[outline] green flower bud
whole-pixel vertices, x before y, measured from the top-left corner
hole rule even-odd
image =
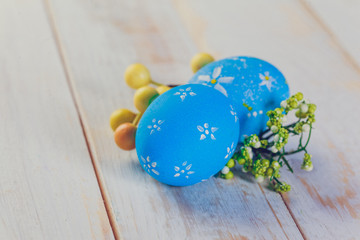
[[[271,167],[267,168],[266,172],[266,176],[272,177],[271,176],[273,175],[274,171],[275,170]]]
[[[282,114],[283,111],[285,111],[281,108],[276,108],[275,110],[277,114]]]
[[[315,121],[315,115],[313,114],[309,114],[307,121],[310,123],[314,123]]]
[[[275,169],[279,169],[280,167],[280,165],[278,161],[274,161],[271,163],[271,167]]]
[[[316,109],[317,108],[315,104],[309,104],[309,108],[308,112],[311,114],[315,113]]]
[[[296,100],[294,99],[289,99],[289,103],[290,107],[294,109],[295,108],[297,108],[298,104]]]
[[[312,155],[311,155],[307,153],[305,153],[304,156],[304,160],[311,160]]]
[[[232,168],[235,166],[235,162],[234,159],[230,159],[226,165],[227,167]]]
[[[304,161],[301,167],[301,169],[305,170],[306,171],[312,171],[313,169],[313,165],[311,161],[309,162],[304,164]]]
[[[242,158],[238,159],[239,166],[240,165],[244,165],[246,161],[244,158]]]
[[[225,179],[231,179],[235,176],[234,175],[232,171],[230,171],[226,174],[225,175]]]
[[[272,125],[270,129],[273,133],[277,133],[279,129],[278,128],[278,127],[274,125],[273,126]]]
[[[261,144],[265,147],[268,145],[268,141],[266,140],[261,140]]]
[[[266,123],[267,127],[271,127],[272,125],[271,121],[269,121]]]
[[[275,187],[275,191],[278,192],[287,192],[291,190],[291,186],[285,183],[281,183],[283,184],[276,184]]]
[[[294,127],[294,131],[297,133],[301,133],[302,132],[302,128],[304,123],[302,122],[297,123]]]
[[[313,169],[313,165],[311,159],[312,156],[310,154],[306,153],[304,155],[303,162],[301,168],[306,171],[312,171]]]
[[[295,98],[299,101],[301,101],[303,98],[303,94],[300,92],[299,92],[295,94]]]
[[[266,159],[262,159],[261,162],[262,166],[269,167],[270,165],[270,161]]]

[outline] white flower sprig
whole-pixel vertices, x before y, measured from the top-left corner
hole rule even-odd
[[[232,178],[233,174],[230,169],[235,165],[235,160],[241,165],[244,172],[250,172],[255,178],[258,183],[268,178],[274,187],[275,191],[280,192],[286,192],[291,189],[290,185],[280,181],[280,175],[279,171],[281,167],[286,166],[292,173],[293,170],[288,161],[287,156],[300,152],[304,152],[303,162],[301,167],[303,170],[310,171],[314,168],[311,160],[311,156],[307,150],[315,120],[316,105],[304,99],[302,93],[297,93],[281,103],[281,107],[267,112],[269,119],[267,123],[267,130],[258,135],[254,134],[245,139],[242,147],[232,157],[227,164],[221,171],[220,176],[227,179]],[[297,149],[290,151],[286,151],[285,146],[288,142],[289,136],[299,136],[299,143]],[[285,125],[287,121],[287,116],[291,111],[295,111],[295,116],[299,119],[293,124]],[[264,79],[268,76],[265,72]],[[302,140],[307,137],[306,141]]]

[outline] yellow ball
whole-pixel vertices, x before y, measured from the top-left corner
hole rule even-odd
[[[118,126],[122,124],[127,122],[131,122],[135,119],[136,115],[136,114],[131,111],[127,109],[118,109],[111,114],[110,119],[110,125],[114,132]]]
[[[128,86],[129,86],[134,89],[138,89],[139,88],[147,85],[151,83],[151,78],[149,70],[143,65],[138,63],[128,66],[128,67],[125,72],[125,80]]]
[[[156,90],[155,88],[149,86],[145,86],[136,90],[134,97],[134,104],[137,109],[141,112],[143,113],[151,103],[159,94]]]
[[[209,63],[213,62],[214,60],[214,58],[210,55],[206,53],[198,53],[192,58],[191,63],[191,68],[194,73],[196,72],[203,67]]]
[[[171,89],[170,87],[163,85],[160,86],[156,88],[157,91],[160,95],[167,91]]]

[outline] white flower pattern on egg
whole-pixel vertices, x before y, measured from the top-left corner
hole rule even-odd
[[[264,86],[264,84],[271,93],[271,87],[273,87],[273,84],[271,83],[275,82],[275,80],[272,76],[268,75],[270,74],[268,71],[263,74],[261,74],[260,72],[259,77],[262,81],[259,85],[260,86]]]
[[[212,140],[216,140],[215,135],[214,137],[214,133],[219,129],[216,127],[210,127],[208,123],[206,123],[202,126],[198,125],[197,128],[201,134],[200,136],[200,140],[203,140],[210,136],[210,137]]]
[[[235,77],[230,76],[224,77],[220,77],[222,71],[222,67],[224,66],[219,66],[214,69],[211,76],[209,75],[199,75],[198,78],[200,81],[207,82],[203,85],[212,86],[213,85],[215,89],[219,91],[225,95],[226,96],[228,96],[227,92],[223,86],[220,84],[228,84],[233,82],[234,78]]]
[[[160,125],[165,121],[161,120],[156,120],[155,117],[152,121],[151,125],[148,125],[147,128],[150,129],[150,135],[154,133],[155,131],[159,131],[161,130],[161,126]]]
[[[252,89],[247,89],[244,93],[244,95],[246,98],[250,98],[253,102],[255,99],[254,100],[254,95],[253,91],[250,90]]]
[[[235,145],[233,141],[231,145],[231,146],[226,148],[227,153],[224,158],[227,159],[225,158],[231,157],[231,156],[235,150]]]
[[[144,169],[149,173],[152,172],[157,175],[159,175],[159,173],[155,168],[157,167],[157,163],[151,161],[149,156],[145,159],[142,155],[141,157],[141,161],[142,159]]]
[[[178,177],[182,175],[183,175],[188,179],[190,175],[195,173],[194,171],[190,171],[190,170],[192,166],[192,164],[187,164],[187,161],[185,161],[185,163],[184,161],[180,167],[176,166],[175,165],[174,169],[176,172],[174,176],[174,177]]]
[[[190,95],[188,96],[194,96],[197,94],[191,90],[191,87],[186,88],[185,90],[181,88],[179,89],[180,90],[173,95],[179,95],[182,101],[184,101],[184,98],[185,100],[186,96]]]
[[[246,64],[246,59],[240,59],[240,60],[243,64],[244,69],[245,69],[249,66]]]
[[[252,115],[250,111],[247,115],[248,118],[252,117],[250,116],[257,117],[259,113],[260,115],[264,113],[263,112],[261,109],[259,112],[254,111],[253,110]]]
[[[237,114],[235,110],[232,105],[230,105],[231,111],[230,109],[231,116],[232,114],[235,118],[235,122],[237,122],[238,119]]]

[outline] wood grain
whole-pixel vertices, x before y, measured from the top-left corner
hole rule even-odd
[[[5,0],[0,3],[0,156],[0,239],[113,239],[113,236],[83,135],[77,114],[66,81],[42,2],[38,1],[21,1]]]
[[[358,111],[360,75],[354,66],[344,56],[343,52],[324,28],[300,1],[250,1],[212,2],[202,0],[197,1],[176,1],[177,8],[190,32],[195,32],[198,23],[206,25],[201,34],[192,34],[195,42],[206,42],[205,46],[223,57],[239,54],[259,57],[272,62],[281,69],[287,78],[293,92],[301,91],[318,105],[317,121],[310,149],[315,167],[314,172],[308,173],[300,170],[302,155],[293,157],[296,172],[293,176],[290,172],[283,171],[282,175],[293,187],[292,191],[282,196],[304,237],[308,239],[357,239],[360,233],[360,177],[357,173],[360,169],[357,144],[360,131],[357,121],[360,116]]]
[[[360,40],[360,19],[359,15],[360,9],[360,1],[356,0],[349,0],[339,1],[333,0],[329,1],[319,0],[310,1],[306,0],[301,0],[302,4],[318,23],[325,30],[332,40],[332,44],[338,47],[340,52],[342,52],[344,59],[360,73],[360,45],[358,44]]]
[[[125,152],[118,149],[113,142],[111,129],[108,125],[108,117],[113,110],[124,107],[132,109],[132,96],[134,92],[124,84],[123,75],[126,66],[134,62],[141,62],[147,65],[157,81],[165,83],[185,83],[190,76],[189,60],[198,50],[186,29],[173,5],[169,1],[159,0],[155,2],[137,1],[87,1],[51,0],[48,9],[54,19],[55,30],[59,37],[59,45],[79,107],[93,155],[98,164],[114,214],[120,238],[125,239],[278,239],[303,239],[280,196],[255,184],[248,176],[236,172],[237,178],[233,181],[215,179],[190,187],[179,188],[166,186],[155,181],[145,174],[138,163],[135,152]],[[217,9],[209,7],[210,12]]]

